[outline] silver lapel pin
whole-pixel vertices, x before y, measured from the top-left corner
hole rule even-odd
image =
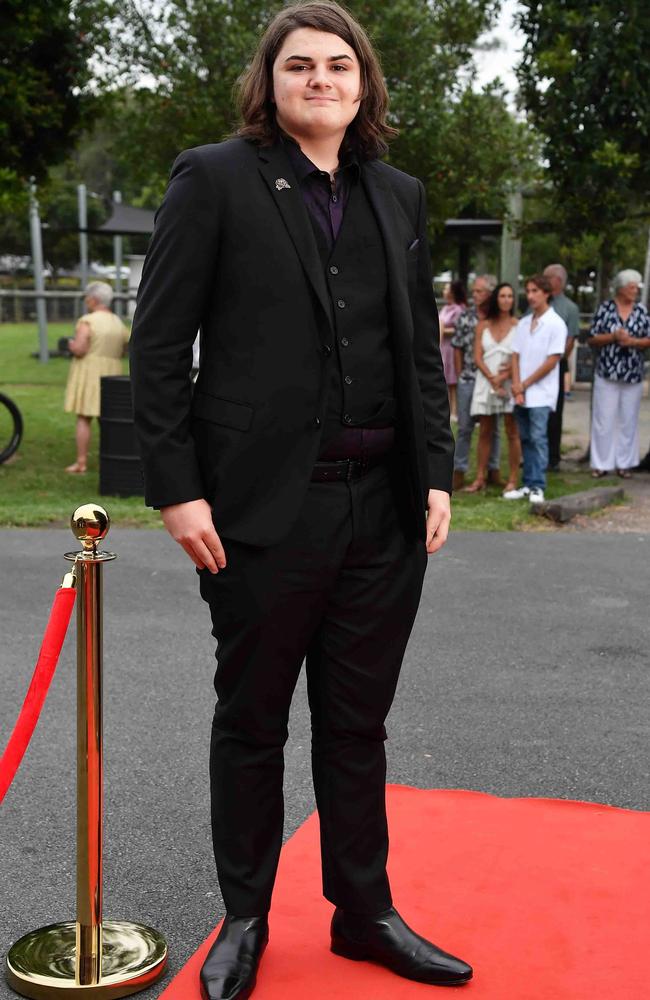
[[[275,186],[278,191],[285,189],[290,189],[290,185],[285,178],[280,177],[275,180]]]

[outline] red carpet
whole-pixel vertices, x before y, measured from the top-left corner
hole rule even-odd
[[[390,873],[394,897],[403,916],[417,931],[473,964],[476,978],[466,986],[447,990],[403,981],[381,968],[336,957],[328,951],[328,927],[332,907],[321,897],[317,820],[312,815],[283,848],[270,925],[271,940],[260,969],[254,1000],[388,1000],[439,996],[470,997],[474,1000],[648,1000],[650,993],[647,953],[650,948],[650,814],[579,802],[541,799],[503,799],[476,792],[445,790],[422,791],[400,786],[388,787],[388,804],[392,840]],[[162,993],[163,1000],[198,1000],[198,971],[216,930]]]

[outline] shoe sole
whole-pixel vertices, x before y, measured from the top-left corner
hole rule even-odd
[[[252,994],[257,984],[257,973],[252,983],[241,992],[237,994],[236,1000],[248,1000]],[[210,1000],[210,997],[201,978],[199,978],[200,993],[202,1000]],[[258,964],[258,970],[265,952],[268,945],[268,937],[261,949]]]
[[[243,992],[238,993],[236,1000],[248,1000],[251,996],[256,986],[256,982],[251,985],[252,986],[246,988]],[[202,1000],[210,1000],[210,996],[200,980],[200,993]]]
[[[396,974],[412,981],[419,982],[430,985],[445,986],[457,986],[462,985],[470,981],[473,977],[473,972],[466,976],[452,981],[444,981],[417,979],[400,972],[383,962],[378,961],[356,946],[347,942],[337,941],[331,941],[331,951],[336,955],[355,961],[367,961],[388,969]]]

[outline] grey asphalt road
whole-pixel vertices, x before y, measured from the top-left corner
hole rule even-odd
[[[461,787],[506,796],[549,796],[602,802],[650,811],[648,624],[648,535],[457,533],[429,564],[424,594],[389,724],[389,780],[422,787]],[[163,532],[115,530],[107,540],[120,558],[105,567],[105,916],[146,922],[166,933],[171,949],[170,974],[183,965],[223,913],[211,855],[207,787],[208,749],[213,700],[213,643],[192,566]],[[15,783],[0,810],[0,953],[25,931],[74,916],[75,816],[75,723],[74,644],[69,638],[41,721]],[[54,589],[66,568],[61,553],[76,546],[68,530],[0,530],[0,741],[3,745],[27,688]],[[309,729],[305,687],[301,682],[294,702],[286,773],[287,837],[314,809],[309,766]],[[165,986],[159,984],[140,996],[156,998]],[[14,996],[2,980],[0,1000]]]

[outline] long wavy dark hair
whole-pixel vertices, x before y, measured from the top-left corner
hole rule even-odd
[[[241,118],[236,134],[256,141],[263,145],[271,145],[279,136],[275,107],[272,100],[273,66],[278,53],[288,34],[299,28],[311,28],[339,36],[354,50],[360,65],[362,90],[359,111],[346,131],[346,144],[355,150],[360,157],[368,159],[384,155],[388,148],[388,142],[398,135],[398,131],[387,124],[388,96],[379,60],[366,33],[348,11],[333,0],[308,0],[284,8],[273,18],[263,35],[250,64],[238,81],[236,87],[236,99]]]
[[[463,305],[467,305],[467,295],[465,287],[462,281],[456,279],[449,282],[449,284],[451,295],[455,304]]]
[[[490,296],[485,316],[489,319],[498,319],[501,313],[498,302],[500,290],[505,287],[510,288],[513,293],[513,303],[509,314],[514,317],[515,303],[515,295],[513,286],[507,282],[502,282],[495,287]]]

